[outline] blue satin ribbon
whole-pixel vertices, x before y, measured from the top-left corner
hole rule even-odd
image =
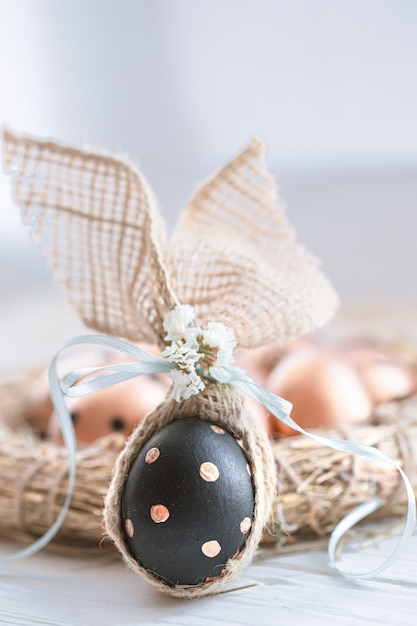
[[[397,463],[374,447],[356,442],[331,438],[306,431],[295,422],[285,410],[284,400],[259,386],[244,373],[238,370],[230,369],[231,377],[229,383],[252,397],[268,409],[275,417],[288,426],[316,442],[333,449],[351,454],[355,454],[388,464],[399,472],[406,488],[408,502],[408,506],[405,524],[401,538],[392,554],[378,567],[366,573],[344,572],[336,563],[336,556],[337,548],[345,533],[360,521],[383,506],[384,502],[374,497],[356,507],[345,516],[335,527],[330,537],[328,545],[328,552],[330,564],[337,572],[346,578],[353,580],[362,580],[374,577],[389,567],[399,556],[414,531],[416,520],[416,502],[413,488],[406,474]]]
[[[63,506],[57,518],[45,534],[29,546],[19,551],[1,558],[0,562],[9,561],[29,556],[40,550],[48,544],[58,532],[69,509],[74,488],[76,472],[76,443],[73,424],[65,403],[63,394],[72,397],[80,397],[144,374],[167,374],[178,366],[154,355],[124,340],[100,335],[86,335],[70,339],[59,351],[52,360],[49,370],[49,381],[52,401],[61,426],[64,442],[68,451],[69,467],[69,475],[67,493]],[[414,531],[416,520],[416,502],[412,485],[401,467],[390,458],[371,446],[351,441],[335,439],[305,431],[290,416],[292,404],[256,384],[242,369],[225,368],[230,377],[227,383],[261,403],[275,417],[288,426],[318,443],[336,450],[351,454],[355,454],[386,463],[399,472],[406,488],[408,505],[404,529],[398,544],[390,556],[376,569],[364,573],[344,572],[336,563],[337,548],[345,533],[368,515],[384,505],[378,498],[372,498],[349,512],[336,526],[329,540],[328,549],[330,565],[343,577],[353,580],[369,579],[387,569],[399,556]],[[134,362],[121,363],[95,368],[83,368],[70,373],[60,383],[57,373],[57,362],[61,352],[71,347],[83,344],[101,345],[121,352],[134,359]],[[79,382],[93,373],[95,377]]]
[[[63,523],[69,508],[74,488],[76,473],[76,440],[72,420],[65,404],[56,370],[58,357],[63,350],[71,345],[76,345],[78,340],[74,339],[66,344],[55,356],[51,362],[49,370],[49,381],[51,397],[53,401],[54,407],[59,419],[64,442],[68,452],[68,480],[67,493],[62,507],[55,521],[45,533],[38,539],[28,546],[18,551],[0,558],[0,563],[5,562],[12,561],[27,557],[39,551],[47,545],[56,535]]]

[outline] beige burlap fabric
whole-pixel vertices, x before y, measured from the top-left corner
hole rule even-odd
[[[165,237],[165,230],[157,209],[153,195],[143,176],[133,167],[119,158],[85,151],[20,135],[4,129],[4,162],[6,170],[12,174],[14,199],[22,208],[24,221],[30,224],[33,238],[50,257],[56,278],[65,288],[72,303],[88,327],[135,341],[148,341],[163,345],[162,318],[177,303],[194,305],[200,326],[212,319],[234,328],[239,347],[250,348],[304,334],[325,323],[333,314],[337,300],[335,293],[319,268],[317,260],[296,242],[277,197],[275,183],[266,166],[264,143],[256,139],[198,190],[182,214],[169,246]]]
[[[235,330],[238,347],[249,348],[286,340],[324,324],[333,313],[338,298],[319,269],[317,261],[297,243],[277,200],[274,182],[266,167],[264,143],[256,139],[240,154],[202,185],[182,214],[169,246],[165,237],[164,228],[148,185],[139,172],[125,161],[112,156],[88,152],[16,134],[6,129],[4,133],[4,161],[6,170],[12,174],[14,199],[22,207],[24,220],[31,225],[32,236],[51,260],[56,278],[64,285],[70,301],[88,326],[112,335],[164,345],[163,317],[178,303],[194,305],[198,324],[203,327],[209,321],[221,322]],[[130,566],[169,593],[183,597],[193,597],[214,592],[233,577],[252,558],[271,513],[276,477],[271,448],[265,434],[252,418],[237,392],[228,387],[211,384],[199,395],[181,403],[168,399],[155,410],[131,436],[118,461],[105,506],[106,528]],[[221,577],[196,587],[168,587],[143,570],[127,552],[121,532],[120,501],[124,483],[131,464],[141,447],[157,428],[192,414],[223,425],[242,439],[252,468],[255,493],[255,516],[247,544],[238,557],[228,562]]]

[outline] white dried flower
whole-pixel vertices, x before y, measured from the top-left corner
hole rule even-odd
[[[164,329],[167,333],[165,337],[166,341],[172,341],[184,339],[185,329],[194,321],[194,309],[189,305],[178,305],[165,315],[163,325],[164,325]]]
[[[230,373],[225,369],[233,360],[233,351],[236,341],[233,329],[227,327],[221,323],[215,322],[209,322],[206,330],[190,325],[195,319],[193,307],[187,305],[178,305],[164,317],[164,327],[167,332],[166,339],[172,341],[161,354],[177,367],[168,374],[174,382],[172,394],[177,401],[187,399],[193,395],[197,394],[205,388],[204,378],[214,380],[220,383],[227,383],[230,379]]]
[[[182,368],[186,368],[194,366],[194,364],[198,362],[201,356],[198,352],[199,345],[195,337],[190,336],[185,340],[178,340],[174,341],[162,351],[162,355],[169,361],[175,363]]]
[[[174,384],[172,394],[177,403],[183,399],[187,399],[203,390],[205,387],[204,383],[200,376],[194,371],[186,372],[182,370],[176,369],[168,373],[168,376],[172,379]]]
[[[218,366],[227,366],[234,361],[233,352],[236,345],[236,340],[233,329],[225,326],[224,324],[216,322],[209,322],[207,330],[203,330],[203,343],[213,348],[218,348],[216,356],[216,362]]]

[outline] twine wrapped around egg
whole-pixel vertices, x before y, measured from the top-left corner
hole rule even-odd
[[[319,269],[317,261],[297,243],[276,196],[275,184],[266,167],[264,143],[257,139],[200,188],[182,213],[170,245],[166,241],[162,222],[149,187],[139,172],[125,161],[112,156],[84,151],[16,134],[7,129],[4,133],[4,160],[7,171],[12,174],[14,199],[22,208],[23,220],[30,225],[33,238],[50,258],[56,278],[65,287],[69,299],[87,326],[114,336],[122,336],[133,342],[147,341],[165,347],[164,319],[178,305],[191,305],[201,329],[212,322],[233,328],[238,348],[255,348],[273,341],[282,343],[326,323],[334,311],[337,301],[336,294]],[[276,473],[271,446],[265,433],[250,413],[238,392],[230,387],[207,381],[198,394],[181,400],[169,398],[148,415],[133,433],[117,459],[104,510],[106,530],[131,568],[147,577],[150,582],[166,592],[181,597],[195,597],[215,592],[251,560],[271,518],[273,494],[276,487]],[[151,435],[163,427],[190,416],[214,422],[241,440],[252,470],[255,504],[251,528],[243,548],[225,562],[221,574],[189,585],[168,584],[143,567],[127,548],[121,518],[121,494],[133,461]]]
[[[215,592],[227,582],[236,576],[239,571],[251,561],[262,538],[265,525],[270,516],[275,489],[275,469],[273,455],[265,431],[259,423],[253,419],[240,394],[232,388],[214,384],[209,386],[201,393],[179,403],[169,398],[145,418],[136,437],[131,437],[117,460],[111,485],[105,499],[104,519],[107,533],[112,539],[122,554],[125,561],[133,570],[145,576],[152,585],[164,591],[183,598],[189,598]],[[252,469],[252,478],[254,483],[255,507],[250,533],[243,549],[238,557],[227,561],[220,577],[207,583],[203,581],[198,586],[168,586],[138,564],[126,547],[120,522],[121,500],[123,488],[130,466],[145,442],[158,430],[177,420],[196,417],[218,425],[239,439]]]

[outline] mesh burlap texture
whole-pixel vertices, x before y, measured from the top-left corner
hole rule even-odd
[[[14,199],[22,207],[24,220],[31,226],[33,237],[51,259],[56,278],[64,285],[70,300],[88,327],[135,341],[163,343],[162,318],[177,303],[194,305],[200,326],[213,319],[234,328],[239,347],[256,347],[272,341],[281,341],[312,330],[326,322],[333,313],[337,300],[333,290],[319,269],[317,261],[296,242],[276,196],[275,184],[266,166],[264,143],[257,139],[201,187],[182,214],[171,245],[167,246],[163,227],[151,191],[142,175],[125,161],[112,156],[89,152],[17,134],[6,129],[4,133],[4,161],[6,170],[12,174]]]
[[[55,276],[65,287],[70,301],[88,326],[113,335],[123,335],[131,339],[148,338],[149,343],[159,341],[162,334],[161,324],[163,316],[176,302],[169,290],[169,282],[165,280],[163,262],[160,256],[165,248],[163,226],[158,214],[151,191],[139,173],[127,163],[102,154],[92,154],[50,142],[42,142],[26,137],[16,135],[4,130],[4,160],[13,177],[14,200],[22,207],[22,216],[25,223],[30,225],[34,242],[41,246],[51,261]]]
[[[275,475],[275,466],[270,443],[263,428],[251,414],[239,393],[229,386],[210,384],[199,394],[179,403],[172,399],[168,399],[152,412],[129,438],[123,451],[118,457],[111,484],[106,496],[104,512],[106,531],[119,549],[129,567],[146,578],[153,586],[171,595],[183,598],[199,597],[215,593],[225,584],[235,577],[241,569],[250,563],[261,540],[265,527],[271,519],[272,504],[276,486]],[[244,547],[238,556],[226,562],[222,575],[209,582],[192,586],[169,586],[141,567],[128,551],[123,538],[121,516],[121,502],[125,481],[131,465],[143,446],[155,432],[174,421],[190,417],[197,417],[219,425],[241,440],[242,445],[251,467],[255,498],[255,506],[251,530]]]

